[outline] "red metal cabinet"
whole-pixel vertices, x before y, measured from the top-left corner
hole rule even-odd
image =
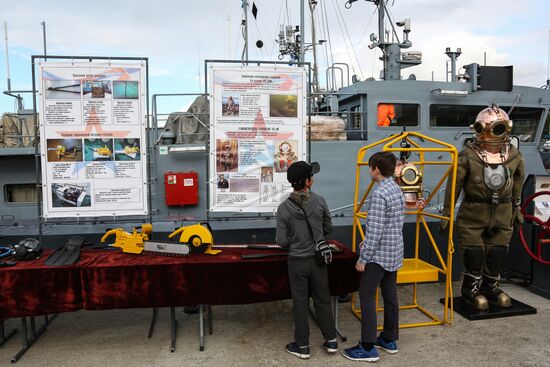
[[[197,205],[199,200],[198,179],[198,173],[193,171],[188,172],[167,172],[164,177],[165,193],[165,197],[166,205],[171,206]]]

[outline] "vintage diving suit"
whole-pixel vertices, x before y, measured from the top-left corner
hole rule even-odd
[[[472,127],[475,132],[474,140],[466,144],[465,148],[459,153],[456,183],[455,202],[463,189],[465,195],[456,218],[455,239],[461,250],[464,269],[462,287],[461,291],[463,299],[479,310],[487,310],[490,304],[500,307],[511,307],[511,299],[499,287],[500,276],[515,223],[521,224],[523,220],[519,211],[522,187],[524,180],[524,162],[521,153],[511,144],[508,136],[512,127],[512,122],[504,111],[494,105],[479,113]],[[446,193],[443,215],[449,216],[451,194],[449,177]],[[449,222],[442,221],[442,227],[446,227]]]

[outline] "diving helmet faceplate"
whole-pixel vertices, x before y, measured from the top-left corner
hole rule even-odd
[[[475,135],[474,136],[475,140],[480,143],[502,143],[508,141],[512,128],[513,124],[508,115],[505,111],[493,104],[492,106],[483,110],[477,115],[475,123],[470,126],[474,131]]]

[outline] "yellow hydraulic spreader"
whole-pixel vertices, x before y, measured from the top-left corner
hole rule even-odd
[[[354,221],[352,237],[352,248],[355,252],[359,252],[359,245],[365,239],[364,222],[368,215],[365,203],[374,185],[368,171],[368,158],[377,151],[388,151],[397,153],[410,152],[410,162],[417,167],[422,177],[432,176],[441,171],[433,168],[443,166],[447,168],[437,184],[424,200],[424,206],[406,209],[404,214],[416,217],[414,257],[404,259],[402,268],[397,271],[397,283],[412,285],[412,298],[410,304],[400,305],[400,310],[416,309],[428,317],[431,321],[412,323],[400,324],[400,328],[404,328],[448,324],[453,323],[452,284],[452,256],[455,248],[452,240],[454,216],[454,201],[451,201],[450,213],[448,217],[429,211],[431,201],[438,192],[445,181],[451,175],[451,185],[445,188],[451,191],[451,197],[455,197],[455,187],[458,153],[456,148],[452,145],[415,132],[408,132],[404,131],[359,149],[357,160],[354,203]],[[436,316],[418,303],[417,294],[417,287],[419,283],[428,282],[436,282],[440,280],[440,275],[445,281],[445,290],[443,310],[442,316]],[[446,243],[437,244],[426,221],[426,217],[449,221],[449,231]],[[429,252],[430,247],[438,260],[436,266],[420,258],[420,254]],[[357,301],[357,294],[352,295],[352,310],[357,317],[361,317],[360,308]],[[384,311],[382,307],[377,307],[378,312]],[[421,234],[424,239],[424,243],[420,243]],[[446,251],[446,258],[442,256],[442,251]]]
[[[115,243],[111,246],[121,248],[124,253],[142,254],[144,247],[144,242],[150,239],[152,228],[152,224],[144,224],[140,227],[133,228],[133,233],[127,233],[123,228],[111,229],[109,230],[102,236],[101,241],[103,244],[111,235],[115,235]]]

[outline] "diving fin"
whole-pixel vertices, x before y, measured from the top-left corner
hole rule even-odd
[[[67,243],[60,247],[51,254],[46,260],[44,265],[53,266],[62,266],[71,265],[79,261],[81,247],[87,244],[87,241],[81,236],[73,236],[68,239]]]

